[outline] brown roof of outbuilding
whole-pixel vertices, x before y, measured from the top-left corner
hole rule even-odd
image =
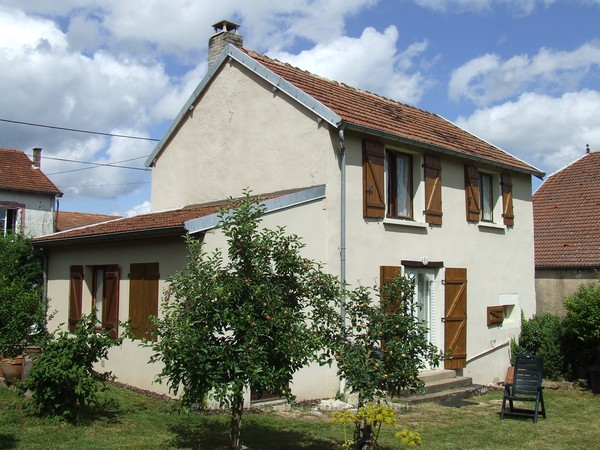
[[[344,122],[373,131],[436,147],[440,150],[445,149],[473,158],[485,160],[528,172],[543,178],[543,172],[493,145],[475,136],[440,116],[426,111],[333,81],[320,77],[303,70],[248,50],[243,49],[249,56],[338,114]]]
[[[550,176],[540,187],[533,196],[535,251],[535,263],[537,268],[566,267],[573,268],[600,267],[600,152],[592,152],[585,155],[570,165]]]
[[[93,238],[101,238],[106,237],[114,240],[120,236],[129,237],[138,233],[153,234],[171,233],[176,234],[185,232],[184,223],[189,220],[218,212],[220,208],[226,206],[229,202],[219,202],[206,205],[192,206],[171,210],[153,212],[126,218],[120,218],[61,232],[39,237],[33,240],[37,244],[49,244],[53,242],[62,242],[66,241]]]
[[[13,191],[37,193],[62,196],[62,193],[39,168],[34,168],[31,160],[21,150],[7,149],[0,148],[0,189]]]
[[[120,218],[120,216],[106,215],[88,213],[59,211],[57,215],[57,231],[64,231],[111,220]]]

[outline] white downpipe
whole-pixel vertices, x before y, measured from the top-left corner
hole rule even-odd
[[[341,167],[341,180],[340,231],[340,285],[342,290],[345,290],[346,280],[346,150],[344,144],[344,130],[340,128],[339,132],[340,154],[341,159],[340,163]],[[345,295],[342,295],[341,301],[342,301],[340,314],[342,327],[345,328],[346,322]],[[346,381],[344,378],[340,378],[339,391],[342,395],[345,390]]]

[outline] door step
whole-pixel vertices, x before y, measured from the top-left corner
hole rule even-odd
[[[432,370],[422,372],[418,377],[425,382],[424,391],[420,392],[407,391],[402,393],[397,397],[393,399],[394,402],[403,403],[408,405],[429,402],[437,402],[439,403],[456,399],[464,399],[482,393],[487,389],[484,386],[473,384],[471,377],[458,377],[455,370]]]

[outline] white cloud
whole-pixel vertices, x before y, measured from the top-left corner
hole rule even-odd
[[[532,13],[538,6],[547,7],[556,2],[556,0],[414,0],[416,4],[434,11],[446,13],[447,12],[457,13],[474,12],[478,13],[491,11],[499,6],[504,6],[510,9],[516,16],[526,16]],[[580,0],[584,2],[587,0]]]
[[[430,83],[419,71],[411,73],[407,70],[414,66],[414,62],[427,48],[427,42],[414,43],[403,52],[397,53],[398,30],[393,26],[389,26],[382,34],[370,27],[365,29],[359,38],[342,37],[324,44],[319,44],[296,55],[285,52],[268,52],[270,56],[324,77],[377,93],[406,103],[417,103]]]
[[[0,109],[5,117],[15,120],[111,133],[147,136],[147,127],[153,123],[154,112],[150,108],[170,90],[170,81],[162,66],[154,62],[125,55],[115,56],[99,49],[89,56],[73,50],[68,44],[67,36],[54,22],[47,19],[26,15],[18,10],[0,6],[0,66],[11,68],[0,72],[0,84],[3,88],[3,94],[0,98]],[[2,129],[3,145],[28,150],[35,146],[43,147],[44,171],[49,174],[64,172],[51,177],[57,185],[64,186],[65,195],[112,198],[139,188],[134,183],[140,176],[124,170],[97,168],[69,173],[75,166],[71,163],[52,161],[50,156],[83,161],[111,162],[150,154],[154,145],[148,142],[98,137],[82,134],[4,124]],[[143,167],[143,158],[134,165]]]
[[[126,212],[124,214],[117,212],[113,212],[112,215],[120,215],[126,217],[132,217],[137,215],[149,213],[151,210],[151,206],[149,201],[145,201],[142,203],[134,206]]]
[[[522,94],[517,100],[493,107],[478,110],[468,117],[459,117],[456,121],[458,125],[508,151],[549,173],[565,166],[584,153],[586,143],[593,149],[600,149],[600,92],[588,90],[566,93],[558,97],[531,93]]]
[[[452,72],[449,84],[449,92],[450,98],[456,101],[462,98],[468,99],[478,105],[486,105],[522,93],[528,89],[545,90],[552,92],[578,89],[581,81],[594,67],[600,67],[600,41],[596,40],[584,44],[572,51],[559,51],[543,48],[538,53],[532,57],[525,55],[517,55],[503,61],[498,54],[487,54],[471,60]]]

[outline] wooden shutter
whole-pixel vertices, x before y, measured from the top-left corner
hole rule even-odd
[[[82,296],[84,272],[83,266],[79,265],[70,266],[70,277],[69,300],[69,306],[68,327],[69,331],[74,331],[81,318],[82,304]]]
[[[480,218],[480,207],[479,184],[479,174],[477,168],[470,166],[465,166],[465,185],[466,207],[466,213],[467,221],[474,222],[478,222]]]
[[[380,266],[380,287],[382,290],[384,286],[392,281],[401,274],[401,266]],[[390,303],[387,308],[387,314],[392,315],[396,314],[402,306],[399,301],[394,303]]]
[[[144,338],[151,339],[155,328],[149,317],[158,315],[158,305],[159,269],[159,263],[136,263],[130,265],[129,315],[131,330],[135,338],[140,339]]]
[[[502,199],[503,201],[503,221],[504,225],[509,226],[514,226],[513,198],[512,189],[512,180],[510,174],[502,174],[501,177]]]
[[[384,172],[385,156],[383,144],[366,140],[363,140],[363,216],[367,218],[385,218],[385,193]]]
[[[442,204],[441,181],[441,161],[438,157],[430,155],[425,155],[424,165],[425,187],[426,206],[425,207],[425,221],[430,224],[441,225],[442,223]]]
[[[444,319],[445,327],[444,333],[445,339],[444,347],[447,354],[444,367],[446,369],[458,369],[466,367],[467,335],[467,270],[463,268],[446,268],[444,284],[445,286],[445,315]]]
[[[118,266],[106,266],[104,273],[104,292],[102,322],[102,327],[105,329],[114,330],[112,335],[117,336],[119,297],[119,284],[120,274]]]

